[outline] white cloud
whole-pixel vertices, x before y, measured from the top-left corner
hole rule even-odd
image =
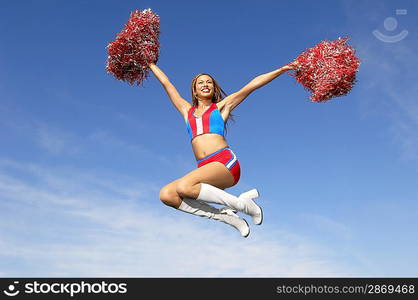
[[[1,233],[0,244],[1,270],[8,276],[73,276],[208,277],[325,276],[348,276],[354,272],[346,263],[337,259],[331,251],[299,236],[283,230],[271,228],[268,224],[255,228],[249,238],[244,239],[232,228],[224,224],[178,212],[159,203],[154,204],[141,196],[156,193],[145,186],[138,188],[138,193],[132,193],[132,183],[139,181],[133,177],[124,184],[114,185],[107,188],[100,184],[96,185],[80,176],[85,170],[66,169],[55,170],[36,165],[26,165],[15,162],[2,160],[0,164],[0,217]],[[110,179],[96,174],[94,182],[106,183]],[[8,261],[20,262],[14,267],[4,263]]]
[[[118,136],[110,129],[106,128],[99,128],[85,133],[77,132],[49,124],[38,120],[17,108],[0,107],[0,123],[14,139],[24,143],[29,146],[36,146],[36,150],[40,150],[56,157],[65,158],[71,157],[78,159],[85,159],[91,156],[107,161],[109,157],[127,159],[131,158],[136,160],[141,159],[147,162],[155,162],[155,164],[160,164],[172,170],[176,170],[181,174],[188,172],[195,167],[193,159],[187,154],[173,152],[168,156],[152,149],[144,143],[131,142],[129,139],[125,139]],[[140,122],[137,122],[128,116],[116,112],[112,117],[125,124],[135,128],[143,126]]]
[[[406,38],[396,43],[386,43],[375,38],[371,31],[377,28],[381,29],[383,23],[386,17],[395,16],[395,9],[385,3],[371,2],[367,4],[347,0],[344,4],[349,27],[362,64],[359,71],[359,81],[356,88],[360,88],[360,107],[363,117],[376,116],[386,119],[387,123],[385,128],[390,135],[394,144],[398,146],[401,158],[418,163],[418,106],[417,97],[418,89],[416,85],[418,78],[416,70],[418,66],[415,49],[417,44],[412,35],[412,28],[405,28],[411,32]],[[395,33],[403,29],[406,23],[413,15],[397,16],[400,26]]]
[[[49,127],[44,124],[40,124],[37,128],[37,141],[40,147],[49,152],[53,154],[61,154],[66,153],[75,154],[80,152],[80,148],[75,141],[77,140],[77,137],[72,134],[68,132],[54,128]]]
[[[9,108],[0,108],[0,123],[7,129],[8,133],[16,138],[23,138],[24,142],[29,142],[35,144],[39,148],[55,155],[66,154],[78,154],[81,150],[81,145],[82,145],[80,137],[69,131],[47,125],[46,123],[35,120],[24,112],[16,108]]]
[[[335,220],[328,217],[316,214],[309,213],[305,213],[301,215],[304,220],[308,222],[310,227],[316,227],[318,231],[323,234],[327,234],[337,239],[341,242],[342,241],[350,240],[353,236],[352,230],[346,225],[341,222]]]
[[[142,144],[134,143],[136,144],[131,143],[119,138],[108,131],[104,130],[97,130],[89,135],[88,140],[101,145],[105,147],[117,150],[122,150],[126,153],[133,153],[137,156],[147,157],[150,161],[154,161],[163,165],[173,168],[177,169],[179,173],[183,173],[188,172],[194,168],[195,168],[195,165],[191,164],[190,159],[186,159],[184,155],[176,155],[170,154],[170,156],[163,155],[150,150],[150,149]]]

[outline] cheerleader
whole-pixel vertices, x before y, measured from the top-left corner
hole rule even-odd
[[[224,190],[237,184],[240,178],[240,165],[236,155],[229,146],[225,138],[225,128],[232,111],[255,90],[265,85],[283,73],[294,68],[297,63],[293,62],[271,72],[257,76],[240,90],[227,96],[214,78],[208,74],[201,73],[195,76],[191,83],[192,100],[191,104],[182,97],[166,75],[155,63],[150,63],[149,68],[160,82],[172,103],[185,120],[195,158],[197,162],[197,168],[180,178],[164,186],[160,191],[160,199],[164,204],[190,214],[223,222],[237,229],[243,237],[247,237],[251,231],[245,219],[238,216],[235,212],[241,212],[251,217],[254,224],[260,225],[263,220],[263,210],[254,200],[260,195],[255,188],[242,194],[237,197]],[[207,203],[219,204],[224,206],[221,210]]]

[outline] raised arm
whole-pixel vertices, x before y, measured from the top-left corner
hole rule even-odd
[[[162,85],[170,99],[173,104],[182,115],[183,117],[187,116],[188,111],[191,106],[191,104],[183,98],[180,95],[175,87],[170,81],[168,77],[166,75],[158,66],[153,63],[149,65],[149,66],[151,70]]]
[[[251,81],[238,91],[229,95],[222,100],[224,102],[225,108],[230,112],[237,106],[255,90],[265,85],[273,80],[283,73],[294,68],[297,64],[297,62],[293,62],[289,64],[279,68],[273,71],[260,75],[251,80]]]

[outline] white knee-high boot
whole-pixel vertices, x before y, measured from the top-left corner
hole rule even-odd
[[[211,219],[223,222],[233,227],[239,231],[243,237],[247,237],[249,235],[250,231],[248,223],[243,219],[238,216],[230,209],[226,208],[222,209],[218,209],[205,203],[201,201],[192,199],[184,198],[181,203],[178,209],[184,212]]]
[[[201,183],[201,189],[197,199],[206,202],[219,204],[227,206],[233,209],[246,214],[252,217],[254,224],[261,225],[263,218],[263,213],[261,207],[256,204],[253,200],[259,196],[258,190],[254,189],[246,192],[237,197],[228,193],[223,190],[208,184]]]

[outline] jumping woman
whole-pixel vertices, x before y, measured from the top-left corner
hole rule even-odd
[[[260,195],[255,188],[236,197],[223,190],[237,184],[240,177],[240,165],[236,156],[229,147],[225,137],[225,126],[232,111],[255,90],[265,85],[286,71],[293,69],[296,65],[296,61],[270,72],[257,76],[240,90],[227,96],[213,77],[207,74],[199,74],[193,78],[191,85],[192,99],[192,104],[182,98],[175,87],[161,69],[153,63],[148,65],[165,90],[172,103],[184,118],[190,136],[192,148],[197,162],[197,168],[184,176],[164,186],[160,191],[160,200],[167,205],[187,213],[223,222],[237,229],[243,237],[247,237],[250,232],[249,224],[235,213],[238,211],[252,217],[254,224],[260,225],[263,220],[262,208],[253,201]],[[225,208],[219,209],[207,203],[222,204]]]

